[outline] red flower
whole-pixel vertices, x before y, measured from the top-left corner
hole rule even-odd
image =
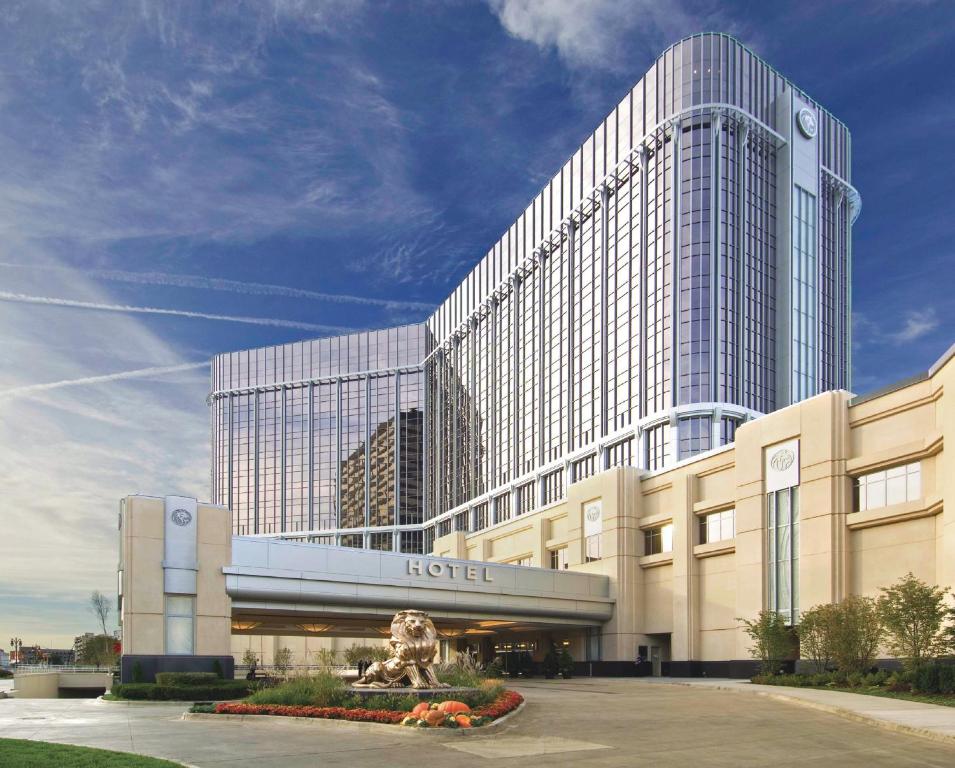
[[[215,712],[219,714],[254,715],[274,715],[290,717],[306,717],[322,719],[342,719],[351,721],[374,722],[389,724],[399,724],[409,713],[390,710],[371,710],[359,708],[348,709],[341,707],[322,707],[302,705],[260,705],[241,702],[224,702],[216,705]],[[504,691],[494,702],[472,712],[471,716],[492,719],[499,718],[517,708],[523,701],[523,696],[512,691]]]

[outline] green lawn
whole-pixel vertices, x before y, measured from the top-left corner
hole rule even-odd
[[[177,763],[133,754],[37,741],[0,738],[0,765],[4,768],[183,768]]]

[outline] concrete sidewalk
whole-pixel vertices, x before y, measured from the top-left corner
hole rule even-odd
[[[706,678],[644,678],[648,683],[677,685],[730,691],[761,696],[797,704],[833,714],[858,722],[874,725],[892,731],[925,737],[955,745],[955,707],[950,707],[876,696],[821,689],[760,685],[741,680]]]

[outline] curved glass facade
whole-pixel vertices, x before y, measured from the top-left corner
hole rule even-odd
[[[246,352],[216,358],[214,390],[215,500],[233,505],[238,530],[262,533],[355,529],[346,542],[403,546],[381,529],[406,524],[426,550],[431,536],[482,528],[559,500],[569,484],[611,466],[629,464],[653,471],[732,441],[739,423],[822,391],[849,387],[851,226],[861,203],[851,183],[849,134],[846,127],[737,41],[717,33],[683,39],[665,52],[423,326],[364,334],[311,344],[377,344],[374,361],[348,358],[298,372],[307,385],[258,387],[253,394],[235,394],[244,374],[222,373]],[[375,365],[408,370],[368,373]],[[394,356],[380,347],[405,344]]]

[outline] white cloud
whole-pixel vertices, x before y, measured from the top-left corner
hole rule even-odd
[[[204,401],[209,386],[207,368],[186,360],[132,316],[68,309],[55,312],[30,304],[1,303],[0,326],[5,348],[15,352],[3,368],[2,387],[19,389],[19,397],[0,397],[0,580],[0,637],[23,636],[26,642],[61,645],[94,625],[83,605],[90,591],[114,592],[117,553],[115,524],[119,498],[129,493],[182,493],[207,499],[209,492],[208,411]],[[33,289],[70,292],[93,304],[110,298],[96,290],[80,272],[55,271],[35,279]],[[149,375],[133,377],[131,371],[103,374],[131,362],[135,370],[152,369]]]
[[[912,342],[929,334],[939,326],[939,321],[933,307],[922,310],[915,310],[908,312],[904,318],[902,327],[897,331],[887,334],[897,344]]]
[[[565,63],[571,66],[598,69],[615,69],[627,61],[632,50],[651,55],[660,53],[665,46],[688,34],[704,31],[714,14],[699,16],[688,12],[680,2],[660,2],[656,0],[486,0],[506,31],[513,37],[533,43],[543,49],[554,49]]]
[[[422,302],[334,293],[329,293],[287,286],[204,276],[156,272],[139,272],[111,269],[85,269],[84,273],[88,276],[103,280],[130,284],[199,289],[234,293],[245,295],[259,295],[306,299],[341,304],[380,307],[391,310],[407,310],[430,311],[434,305]],[[0,268],[32,270],[54,270],[70,269],[57,265],[29,264],[0,262]]]
[[[931,334],[941,326],[935,306],[917,310],[907,310],[899,316],[884,313],[876,319],[870,314],[857,310],[852,313],[853,345],[858,348],[874,345],[890,345],[899,346],[920,340]]]
[[[164,375],[199,369],[209,369],[209,361],[198,363],[187,363],[171,366],[156,366],[128,371],[49,382],[30,384],[0,390],[0,398],[25,396],[66,387],[85,386],[143,378],[153,378]],[[67,408],[70,412],[99,420],[105,420],[115,425],[117,421],[108,418],[108,414],[85,410]],[[54,408],[59,407],[55,401],[46,401],[46,405]]]
[[[276,327],[292,328],[334,334],[344,334],[356,329],[317,324],[274,318],[224,315],[192,311],[162,308],[112,304],[101,302],[91,302],[53,297],[36,296],[10,292],[0,291],[0,302],[8,302],[73,308],[103,312],[112,312],[136,314],[152,314]]]

